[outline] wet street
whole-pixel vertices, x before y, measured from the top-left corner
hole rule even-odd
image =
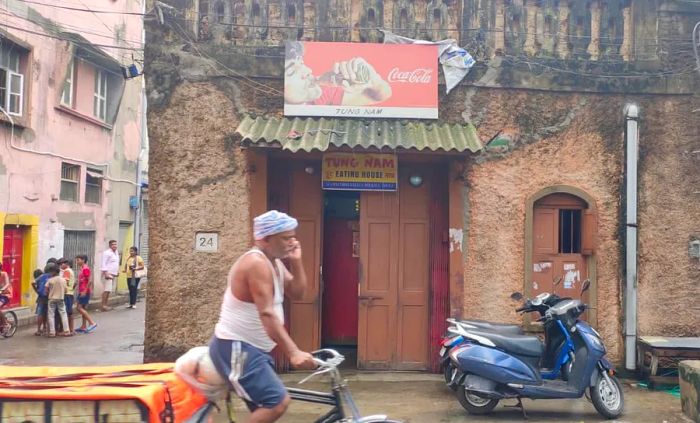
[[[102,365],[138,363],[142,362],[144,307],[134,310],[126,309],[122,306],[106,313],[94,312],[93,317],[99,326],[93,334],[50,339],[33,335],[35,327],[22,328],[12,339],[0,339],[0,365]],[[391,418],[413,423],[502,422],[524,422],[521,411],[500,404],[490,416],[471,417],[462,409],[452,393],[441,383],[441,376],[416,373],[377,373],[351,372],[346,374],[350,388],[363,414],[388,414]],[[632,386],[630,381],[625,381],[626,412],[618,422],[688,423],[680,411],[680,400],[664,392],[652,392]],[[524,401],[530,422],[599,422],[604,421],[586,399],[551,401]],[[293,402],[287,415],[280,421],[292,423],[309,423],[324,413],[324,407]],[[293,373],[282,376],[290,387],[305,377],[304,373]],[[316,382],[305,384],[302,388],[320,390],[328,389],[323,378]],[[237,414],[242,419],[247,413],[243,405],[237,400]],[[220,415],[215,422],[225,422]],[[512,405],[515,401],[506,401],[505,405]]]
[[[124,364],[141,363],[143,354],[144,318],[144,301],[140,301],[137,309],[127,309],[121,305],[108,312],[90,311],[91,316],[98,326],[95,331],[89,334],[77,334],[72,337],[61,337],[51,338],[35,336],[36,325],[22,327],[11,339],[0,339],[0,364],[24,366],[33,365],[53,365],[60,366]],[[81,326],[79,316],[76,320],[76,327]]]

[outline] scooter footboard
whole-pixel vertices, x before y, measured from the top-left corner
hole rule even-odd
[[[457,365],[461,372],[478,375],[501,384],[511,383],[532,384],[537,384],[541,383],[541,379],[538,373],[530,366],[519,359],[513,356],[496,349],[475,344],[471,344],[460,349],[456,355],[457,361]]]

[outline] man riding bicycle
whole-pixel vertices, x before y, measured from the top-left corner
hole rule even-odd
[[[301,248],[295,233],[298,221],[284,213],[273,210],[254,218],[255,246],[239,258],[229,271],[218,323],[209,346],[209,352],[214,366],[241,398],[245,401],[252,413],[248,423],[269,423],[277,421],[285,412],[291,400],[286,389],[275,372],[273,361],[269,353],[275,346],[279,346],[288,357],[294,368],[309,369],[316,368],[312,355],[300,350],[285,329],[283,304],[284,294],[294,299],[301,299],[308,284],[302,262]],[[281,259],[289,259],[290,270],[286,268]]]

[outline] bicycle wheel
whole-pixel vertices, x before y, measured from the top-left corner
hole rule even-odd
[[[2,333],[2,337],[8,338],[12,337],[16,332],[18,324],[17,316],[13,311],[8,311],[3,313],[7,321],[8,325]]]

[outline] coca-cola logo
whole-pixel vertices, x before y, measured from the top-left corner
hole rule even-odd
[[[431,82],[433,69],[428,68],[419,68],[412,70],[405,71],[401,70],[397,67],[395,67],[389,72],[388,79],[388,83],[416,83],[427,84]]]

